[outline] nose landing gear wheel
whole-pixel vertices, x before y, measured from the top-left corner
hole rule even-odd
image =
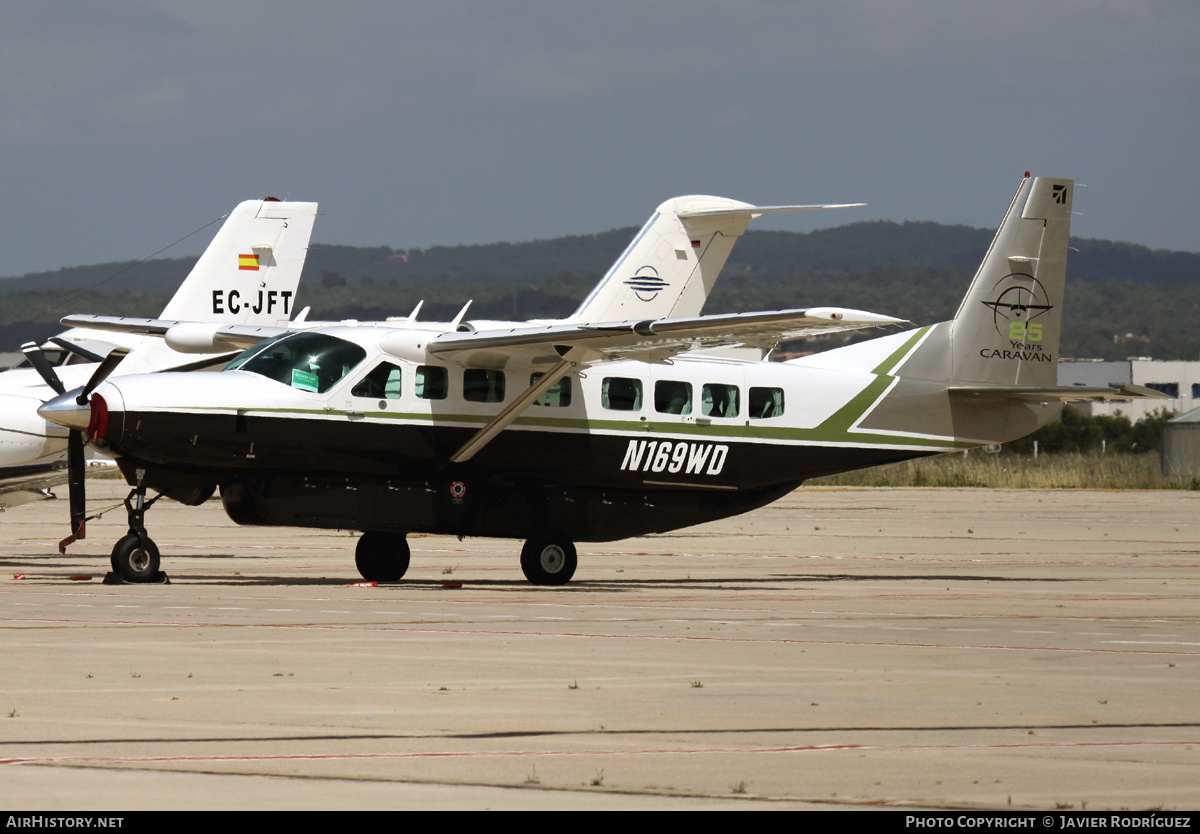
[[[577,567],[577,552],[573,543],[567,538],[554,534],[545,534],[528,539],[522,548],[521,567],[526,577],[532,584],[553,586],[566,584],[572,577]]]
[[[407,570],[410,560],[410,549],[404,533],[394,533],[374,531],[366,531],[360,538],[356,547],[355,562],[361,576],[368,581],[383,582],[395,582],[400,580]]]
[[[136,534],[131,533],[120,539],[114,547],[111,556],[111,563],[114,571],[120,574],[127,582],[136,583],[152,582],[159,573],[160,557],[158,549],[154,542],[148,538],[141,538]]]

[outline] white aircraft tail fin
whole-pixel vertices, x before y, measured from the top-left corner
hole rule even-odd
[[[244,325],[255,327],[285,327],[292,312],[317,210],[317,203],[258,200],[242,202],[233,210],[157,320],[117,320],[106,340],[132,349],[117,373],[127,374],[157,371],[193,362],[178,354],[159,337],[172,325],[185,321],[194,333],[196,328]],[[94,332],[77,327],[61,335],[68,340],[95,339]],[[213,345],[212,352],[219,355],[224,348]],[[68,316],[63,322],[80,325]],[[151,327],[136,327],[138,321]]]
[[[699,315],[734,245],[752,219],[762,214],[846,207],[850,205],[775,206],[760,207],[724,198],[708,196],[686,196],[670,199],[661,205],[569,320],[575,322],[596,322],[650,319]]]
[[[1056,386],[1074,183],[1070,180],[1025,177],[951,325],[951,379],[1017,386]]]
[[[919,346],[896,366],[895,373],[903,377],[1011,387],[1044,388],[1056,386],[1074,182],[1070,180],[1025,176],[953,320],[931,326]]]
[[[241,203],[234,209],[163,312],[161,318],[167,320],[277,326],[285,324],[291,315],[317,209],[317,203],[256,200]]]

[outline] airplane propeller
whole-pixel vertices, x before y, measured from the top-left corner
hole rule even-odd
[[[21,345],[21,350],[34,368],[50,388],[60,395],[66,392],[64,386],[51,365],[50,365],[40,347],[34,342],[29,342]]]
[[[49,387],[59,395],[53,402],[57,406],[69,406],[71,398],[76,406],[88,406],[91,394],[115,369],[130,351],[126,348],[120,347],[114,349],[97,367],[87,382],[73,398],[65,392],[65,387],[54,369],[36,344],[31,342],[21,346],[21,350]],[[86,500],[85,476],[86,464],[84,453],[85,446],[92,438],[84,438],[84,431],[91,426],[86,424],[81,427],[71,427],[68,436],[68,486],[71,528],[71,536],[59,543],[60,553],[65,551],[66,546],[77,540],[85,538]]]

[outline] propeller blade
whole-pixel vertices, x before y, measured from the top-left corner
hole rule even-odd
[[[68,458],[69,498],[72,533],[76,534],[78,538],[83,538],[82,532],[86,513],[85,477],[86,463],[84,455],[84,442],[80,431],[71,431],[68,440]]]
[[[32,341],[21,345],[21,350],[29,360],[31,365],[35,369],[50,388],[57,394],[62,394],[66,391],[63,384],[37,344]]]
[[[87,404],[92,391],[105,380],[129,353],[129,348],[117,347],[102,361],[76,398],[76,402],[81,405]]]
[[[59,553],[64,553],[68,545],[86,537],[86,498],[85,477],[86,463],[84,453],[85,446],[82,432],[78,430],[70,430],[68,437],[68,480],[71,535],[59,543]]]

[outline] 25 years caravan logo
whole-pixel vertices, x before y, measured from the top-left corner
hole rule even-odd
[[[1024,273],[1011,273],[997,282],[994,299],[981,302],[992,311],[994,325],[998,335],[1010,341],[1011,349],[982,348],[979,355],[986,358],[1017,359],[1031,361],[1054,361],[1052,356],[1041,343],[1045,335],[1042,322],[1036,320],[1055,307],[1050,304],[1046,288],[1032,276]]]

